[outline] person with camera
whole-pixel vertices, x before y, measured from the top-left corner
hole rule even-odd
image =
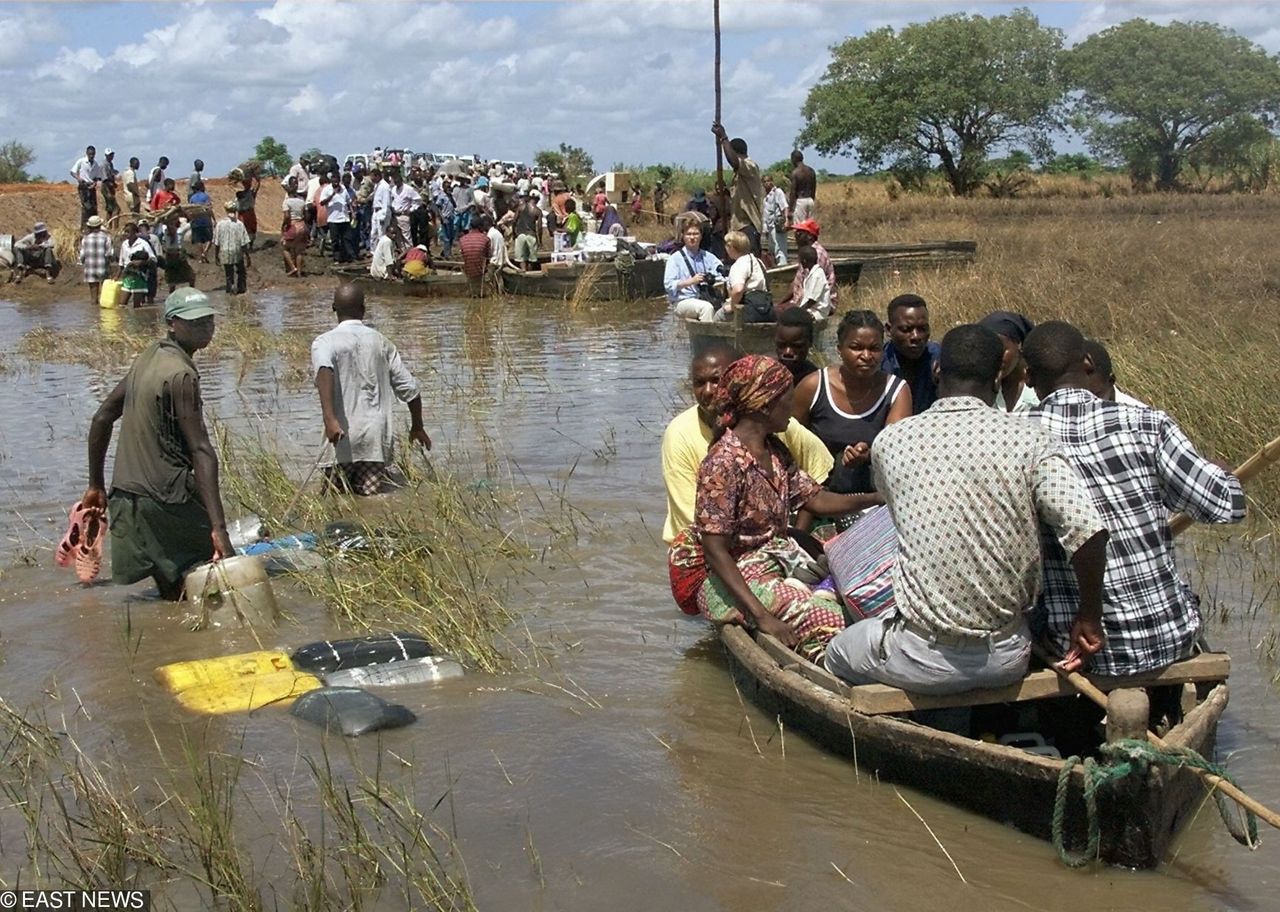
[[[696,221],[684,224],[682,235],[684,245],[667,260],[664,276],[664,288],[677,316],[701,322],[711,322],[721,301],[714,284],[722,274],[723,265],[715,255],[701,248],[702,232]]]

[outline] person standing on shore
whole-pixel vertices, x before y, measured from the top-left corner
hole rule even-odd
[[[94,416],[88,436],[88,486],[79,504],[108,513],[112,540],[112,580],[126,585],[151,576],[163,598],[174,602],[181,596],[183,576],[197,564],[234,555],[227,533],[219,489],[218,458],[203,420],[200,376],[191,356],[211,343],[215,313],[205,294],[193,289],[182,289],[168,296],[164,312],[169,334],[143,351]],[[105,489],[105,459],[116,421],[122,421],[109,498]]]
[[[225,205],[227,215],[215,227],[214,240],[217,263],[224,267],[225,280],[225,290],[227,294],[244,294],[246,290],[246,268],[251,247],[250,237],[244,226],[238,219],[238,203],[234,200],[230,200]]]
[[[766,174],[763,178],[763,185],[765,193],[763,219],[768,252],[772,253],[775,266],[787,266],[787,227],[789,223],[789,203],[786,195],[776,184],[772,175]]]
[[[260,179],[256,174],[252,176],[243,175],[241,179],[241,187],[235,191],[238,216],[239,220],[249,239],[249,249],[251,250],[257,234],[256,199],[260,186]],[[241,283],[241,292],[243,292],[243,283]]]
[[[135,216],[141,212],[142,195],[138,183],[138,171],[140,167],[140,159],[131,156],[128,163],[128,168],[123,174],[123,184],[126,195],[126,200],[130,213]]]
[[[789,205],[792,219],[797,222],[815,219],[816,174],[812,168],[804,163],[804,158],[801,150],[794,150],[790,156],[793,167],[789,197]]]
[[[192,201],[192,196],[196,191],[196,186],[203,183],[203,178],[204,162],[200,159],[195,159],[193,166],[193,171],[190,176],[187,189],[188,197],[188,202]]]
[[[311,347],[312,372],[319,395],[326,440],[333,444],[333,456],[324,469],[332,488],[364,496],[380,493],[387,481],[394,457],[394,425],[393,404],[397,400],[407,403],[410,415],[409,439],[430,450],[432,443],[423,426],[421,395],[416,380],[403,362],[395,346],[378,331],[364,324],[365,308],[364,292],[353,284],[344,284],[335,291],[332,307],[339,325],[315,338]]]
[[[95,214],[88,217],[85,232],[81,239],[79,251],[80,262],[83,272],[83,280],[88,285],[91,304],[98,304],[101,283],[108,277],[115,253],[110,235],[102,230],[102,219]]]
[[[103,175],[101,186],[102,199],[107,221],[113,218],[120,212],[116,196],[117,191],[118,173],[114,165],[114,149],[108,148],[104,150]]]
[[[157,165],[151,170],[148,182],[146,201],[149,207],[155,194],[163,190],[165,186],[166,172],[169,162],[168,158],[160,155]]]
[[[89,218],[98,214],[97,195],[99,183],[103,180],[104,176],[101,164],[95,161],[96,149],[91,145],[86,147],[85,155],[76,161],[70,170],[71,176],[77,181],[81,210],[80,226],[83,230]]]

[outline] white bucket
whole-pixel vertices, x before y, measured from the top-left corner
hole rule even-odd
[[[275,625],[278,609],[264,563],[258,555],[236,555],[219,561],[200,565],[189,572],[184,581],[185,594],[202,618],[202,627]]]

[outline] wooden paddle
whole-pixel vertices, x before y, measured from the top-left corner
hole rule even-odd
[[[1277,437],[1262,447],[1237,468],[1234,473],[1239,480],[1243,483],[1251,479],[1280,458],[1280,437]],[[1176,536],[1194,524],[1193,518],[1185,514],[1179,513],[1171,517],[1169,525],[1172,534]]]
[[[1216,789],[1273,827],[1280,829],[1280,815],[1253,799],[1228,780],[1202,769],[1185,767],[1195,774],[1211,789]],[[1079,692],[1104,709],[1108,709],[1108,696],[1078,672],[1067,672],[1037,644],[1033,648],[1037,656]],[[1263,469],[1280,458],[1280,436],[1262,447],[1237,468],[1234,473],[1242,483],[1251,479]],[[1193,519],[1185,514],[1177,514],[1170,519],[1170,531],[1176,536],[1194,523]],[[1147,734],[1149,742],[1159,750],[1167,750],[1167,744],[1150,730]]]

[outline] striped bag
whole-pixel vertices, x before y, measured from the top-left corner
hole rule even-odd
[[[867,511],[854,525],[831,540],[825,546],[831,572],[837,590],[853,622],[878,615],[895,606],[892,585],[892,576],[897,554],[897,536],[887,507],[881,506]]]

